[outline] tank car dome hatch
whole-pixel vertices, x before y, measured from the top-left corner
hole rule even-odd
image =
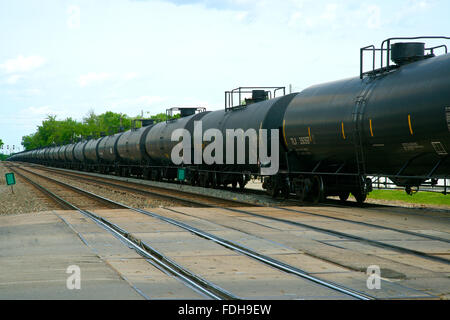
[[[154,124],[156,122],[152,119],[143,119],[142,121],[141,119],[142,127],[146,127]]]
[[[392,54],[391,59],[393,62],[400,66],[406,64],[424,59],[425,57],[425,43],[421,42],[403,42],[399,43],[392,44],[391,49]]]
[[[184,117],[190,116],[195,114],[197,110],[197,108],[181,108],[180,112],[181,114],[182,119]]]
[[[180,116],[180,118],[184,118],[187,117],[200,113],[206,112],[206,108],[200,107],[174,107],[172,108],[166,109],[166,121],[173,120],[177,120],[172,118],[175,114],[175,113],[179,112]]]
[[[250,99],[246,98],[245,100],[245,104],[248,105],[259,102],[264,101],[269,99],[269,92],[265,90],[252,90],[252,96]]]

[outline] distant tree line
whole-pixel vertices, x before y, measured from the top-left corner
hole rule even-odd
[[[3,154],[0,150],[0,162],[1,161],[5,160],[7,157],[7,155]],[[3,141],[0,139],[0,149],[1,150],[3,145],[4,145]]]
[[[91,110],[86,117],[79,121],[68,118],[64,120],[57,120],[55,115],[48,115],[47,117],[37,129],[35,133],[22,137],[22,144],[25,149],[30,150],[55,145],[63,145],[79,141],[88,138],[98,138],[105,135],[109,135],[128,130],[132,127],[133,121],[141,117],[130,117],[125,114],[110,112],[110,111],[97,115]],[[165,112],[149,117],[157,122],[166,121],[166,116]],[[138,121],[135,121],[135,127],[139,128],[142,124]]]

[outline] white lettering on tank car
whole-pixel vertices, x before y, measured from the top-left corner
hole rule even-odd
[[[408,152],[410,152],[420,150],[424,148],[424,146],[420,145],[417,143],[403,143],[402,145],[404,150]]]
[[[311,139],[308,137],[299,137],[300,143],[300,145],[310,145],[311,143]]]
[[[292,141],[291,142],[292,145],[296,146],[298,143],[296,138],[294,137],[289,139]]]

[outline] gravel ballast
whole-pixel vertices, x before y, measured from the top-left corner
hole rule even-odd
[[[95,177],[108,178],[114,180],[127,182],[131,182],[143,185],[165,188],[176,191],[183,191],[200,195],[211,196],[223,199],[235,200],[262,205],[280,205],[280,200],[274,200],[265,195],[252,193],[241,193],[235,190],[214,189],[212,188],[205,189],[205,188],[176,183],[159,182],[134,178],[119,177],[115,176],[88,172],[82,172],[65,169],[56,169],[59,170],[74,173],[80,173]],[[258,181],[249,181],[248,187],[255,190],[262,190],[261,185]],[[40,167],[36,167],[37,170]]]
[[[0,162],[0,215],[31,213],[53,210],[59,208],[41,193],[20,178],[16,174],[16,185],[13,186],[13,192],[11,187],[6,185],[5,174],[11,172],[5,165],[4,163]]]

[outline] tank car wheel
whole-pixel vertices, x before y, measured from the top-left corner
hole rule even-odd
[[[246,183],[246,178],[245,180],[244,176],[239,176],[238,180],[239,188],[241,191],[245,189]]]
[[[152,170],[151,176],[152,180],[157,181],[161,181],[161,174],[159,170],[157,168],[156,170]]]
[[[280,190],[277,188],[271,188],[267,189],[268,194],[273,198],[275,198],[273,199],[277,198],[278,195]]]
[[[207,174],[200,174],[199,181],[199,185],[204,188],[208,188],[209,186],[209,175]]]
[[[219,186],[218,180],[217,173],[213,173],[211,179],[211,186],[212,188],[217,189]]]
[[[350,192],[344,192],[346,191],[342,192],[339,194],[339,198],[341,202],[346,202],[348,199],[350,195]]]
[[[143,171],[143,178],[147,180],[151,180],[151,170],[147,169],[149,168],[144,168]]]
[[[265,188],[268,195],[275,199],[278,195],[280,190],[277,183],[275,182],[273,177],[266,177],[264,180],[263,188]]]
[[[356,192],[352,192],[352,193],[356,200],[358,204],[362,205],[366,200],[367,198],[367,193],[363,193],[360,191],[354,191]]]
[[[312,188],[311,192],[313,204],[314,203],[316,204],[323,201],[324,199],[324,186],[322,178],[319,176],[314,176],[313,179]]]
[[[307,185],[304,177],[302,176],[301,176],[295,180],[295,192],[298,200],[302,202],[305,201],[306,197],[307,197],[308,191]]]
[[[290,190],[289,185],[284,185],[281,189],[281,193],[286,200],[290,198]]]
[[[156,181],[161,182],[163,178],[163,172],[159,170],[157,170],[157,174]]]

